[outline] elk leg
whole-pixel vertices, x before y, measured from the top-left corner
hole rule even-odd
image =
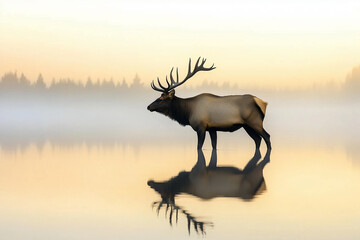
[[[265,130],[263,127],[263,123],[261,119],[259,118],[253,118],[252,121],[248,121],[247,124],[250,127],[263,138],[267,146],[267,151],[265,157],[266,158],[269,160],[270,160],[271,147],[270,136]]]
[[[205,139],[205,131],[201,129],[199,129],[198,131],[197,129],[198,142],[197,149],[202,149],[203,144]]]
[[[217,132],[212,130],[210,131],[209,132],[211,139],[212,148],[215,149],[216,149],[217,143]]]
[[[265,130],[263,127],[261,134],[260,132],[260,134],[265,141],[265,142],[267,146],[267,151],[264,159],[270,160],[270,155],[272,147],[271,148],[270,136]]]
[[[261,137],[255,130],[248,126],[244,126],[245,131],[247,132],[250,137],[254,140],[256,148],[255,151],[254,155],[252,159],[255,160],[259,160],[261,158],[260,147],[261,141]]]

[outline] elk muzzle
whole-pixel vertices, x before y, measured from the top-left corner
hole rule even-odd
[[[153,105],[153,103],[151,104],[147,107],[147,111],[148,109],[151,113],[152,112],[156,109],[155,108]]]

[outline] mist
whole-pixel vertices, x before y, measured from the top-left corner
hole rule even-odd
[[[33,83],[22,74],[19,78],[16,73],[7,73],[2,78],[0,84],[0,144],[1,148],[9,151],[24,150],[31,144],[41,146],[48,142],[55,145],[66,146],[77,144],[112,146],[118,144],[129,144],[139,146],[146,144],[166,141],[174,144],[180,139],[193,142],[195,138],[193,130],[189,126],[184,128],[177,123],[159,114],[147,111],[146,107],[160,95],[147,86],[136,76],[132,83],[128,84],[124,81],[118,84],[112,80],[93,81],[89,78],[85,86],[70,79],[53,80],[52,84],[46,85],[41,75]],[[264,125],[271,134],[274,141],[284,141],[295,144],[311,144],[311,142],[320,142],[325,145],[339,145],[345,147],[349,153],[357,158],[360,154],[357,148],[358,142],[357,137],[360,131],[356,124],[360,122],[359,74],[360,68],[354,68],[342,85],[331,85],[317,86],[307,89],[266,89],[254,88],[243,89],[239,86],[226,83],[220,85],[210,82],[204,81],[197,87],[180,87],[176,92],[177,97],[189,97],[205,92],[209,92],[217,95],[240,94],[252,94],[268,102],[268,107]],[[229,146],[234,138],[239,138],[243,142],[249,141],[245,132],[241,134],[220,134],[224,142],[221,146],[225,148]]]

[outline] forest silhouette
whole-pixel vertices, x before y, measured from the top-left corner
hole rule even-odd
[[[40,73],[36,81],[32,82],[22,73],[19,78],[16,72],[8,72],[2,76],[0,83],[0,91],[2,96],[13,96],[20,95],[23,97],[31,96],[42,97],[70,96],[83,97],[89,96],[94,97],[98,96],[102,97],[109,96],[127,97],[131,95],[145,91],[145,89],[137,74],[130,85],[124,80],[121,82],[114,82],[113,79],[100,81],[99,79],[95,82],[88,78],[85,84],[73,80],[69,78],[56,80],[52,80],[51,84],[46,85],[43,77]]]
[[[69,78],[56,80],[54,78],[49,85],[46,85],[42,74],[39,75],[36,81],[31,81],[21,72],[20,78],[16,72],[8,72],[1,77],[0,86],[0,91],[4,94],[11,92],[13,93],[30,94],[35,93],[38,97],[39,94],[54,95],[59,94],[64,95],[89,95],[93,96],[100,95],[112,95],[129,97],[134,95],[138,96],[149,92],[153,92],[150,87],[150,80],[148,86],[141,82],[140,78],[137,74],[129,84],[124,78],[121,82],[117,81],[104,79],[102,80],[98,79],[94,82],[89,76],[85,84],[83,83]],[[214,82],[209,82],[206,80],[195,88],[183,87],[183,88],[188,90],[201,89],[218,89],[219,87],[224,90],[237,89],[239,86],[231,85],[228,81],[220,85]]]
[[[104,79],[102,80],[98,79],[95,81],[89,77],[85,83],[68,78],[62,78],[57,80],[53,79],[50,84],[46,84],[42,74],[39,74],[36,81],[31,81],[22,72],[19,77],[17,72],[7,72],[0,78],[0,92],[2,97],[19,96],[23,97],[32,96],[41,97],[72,96],[77,97],[126,98],[154,95],[154,92],[151,90],[150,85],[146,85],[142,82],[137,74],[131,82],[125,80],[117,81]],[[195,87],[183,86],[182,90],[186,92],[197,94],[201,92],[210,91],[215,93],[243,93],[256,91],[265,95],[269,95],[275,93],[279,96],[307,96],[322,97],[327,96],[343,98],[349,97],[353,98],[358,96],[360,92],[360,66],[354,68],[347,76],[344,82],[337,84],[330,82],[320,85],[313,85],[312,87],[287,89],[276,86],[270,89],[249,87],[245,86],[240,86],[236,84],[231,84],[227,81],[221,81],[221,83],[204,80]]]

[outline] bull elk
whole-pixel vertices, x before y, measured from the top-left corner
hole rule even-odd
[[[161,92],[161,96],[147,107],[148,110],[158,112],[167,116],[184,126],[189,125],[196,131],[198,139],[197,148],[201,149],[204,143],[206,130],[209,132],[213,149],[216,149],[217,141],[217,131],[233,132],[243,127],[245,130],[254,141],[256,146],[255,155],[260,155],[260,145],[262,137],[267,145],[266,157],[270,158],[271,147],[270,136],[263,127],[263,121],[266,111],[267,103],[256,97],[248,94],[244,95],[218,96],[207,93],[184,99],[175,96],[175,88],[183,84],[199,71],[210,71],[215,69],[214,64],[210,67],[204,67],[206,60],[199,57],[196,62],[193,71],[191,64],[191,58],[189,61],[188,72],[185,78],[181,81],[179,81],[178,67],[176,70],[176,81],[173,76],[173,67],[169,74],[170,81],[166,75],[166,82],[167,86],[163,86],[157,77],[158,87],[152,80],[151,87],[156,91]]]

